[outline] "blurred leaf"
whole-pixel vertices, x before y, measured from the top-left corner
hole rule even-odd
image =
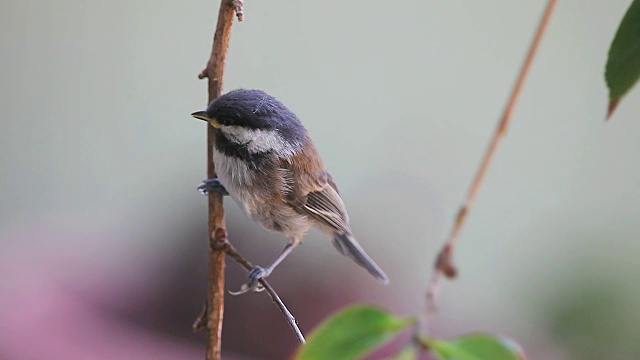
[[[640,344],[638,340],[638,323],[640,323],[640,315],[638,311],[636,290],[629,286],[628,279],[620,275],[624,271],[614,272],[595,267],[591,263],[586,262],[577,267],[566,271],[570,276],[558,283],[556,289],[551,289],[538,304],[539,317],[546,323],[545,333],[576,359],[585,360],[618,359],[640,359]]]
[[[605,73],[605,77],[609,91],[609,107],[607,117],[608,119],[615,109],[622,97],[630,90],[640,77],[640,0],[634,0],[621,22],[610,47]]]
[[[524,360],[523,353],[514,342],[500,338],[487,334],[474,334],[460,337],[456,339],[449,341],[422,337],[420,340],[431,349],[434,354],[441,360]]]
[[[403,319],[396,317],[381,309],[371,306],[364,306],[360,305],[348,308],[332,316],[312,332],[308,338],[307,344],[300,347],[294,358],[303,360],[314,359],[327,359],[331,360],[356,359],[391,339],[396,333],[415,322],[414,318]]]
[[[392,357],[385,359],[388,360],[413,360],[417,359],[417,350],[415,346],[408,346],[401,350],[399,353]]]

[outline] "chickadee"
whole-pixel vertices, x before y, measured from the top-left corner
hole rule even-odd
[[[260,90],[239,89],[229,92],[210,103],[206,110],[193,113],[193,117],[206,121],[215,128],[215,143],[213,151],[213,161],[218,178],[205,180],[198,188],[202,192],[215,191],[230,195],[249,217],[267,229],[283,234],[289,241],[277,258],[266,268],[256,267],[249,273],[249,282],[242,287],[244,291],[257,289],[259,279],[266,277],[282,262],[303,239],[309,229],[315,226],[330,236],[336,248],[344,255],[349,256],[377,279],[386,284],[390,281],[385,274],[365,252],[353,236],[344,204],[334,183],[306,130],[296,115],[275,98]]]

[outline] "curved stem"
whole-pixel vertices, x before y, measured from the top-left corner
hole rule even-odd
[[[495,132],[486,150],[480,166],[472,182],[466,197],[458,212],[453,227],[447,240],[441,249],[435,263],[433,273],[427,291],[426,307],[424,317],[425,319],[434,311],[442,277],[452,278],[456,276],[457,270],[451,259],[460,234],[468,214],[474,204],[476,197],[500,142],[504,136],[512,118],[512,113],[518,99],[536,53],[556,4],[558,0],[548,0],[546,7],[520,71]]]

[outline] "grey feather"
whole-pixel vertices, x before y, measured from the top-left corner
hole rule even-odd
[[[381,269],[365,252],[356,240],[347,234],[337,232],[333,238],[333,244],[342,254],[350,257],[357,263],[363,267],[372,275],[377,279],[386,284],[390,282],[387,276]]]

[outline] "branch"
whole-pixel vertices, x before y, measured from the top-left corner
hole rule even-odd
[[[263,288],[266,289],[272,300],[279,308],[294,331],[298,340],[301,344],[305,344],[306,341],[294,317],[269,283],[262,277],[259,281]],[[254,267],[251,262],[244,258],[225,237],[211,246],[216,246],[216,248],[223,251],[248,271],[251,271]],[[198,331],[204,329],[206,325],[207,309],[206,304],[202,313],[195,322],[193,326],[194,331]]]
[[[443,246],[438,255],[434,266],[434,270],[427,291],[425,318],[435,310],[436,302],[442,277],[453,278],[458,274],[452,259],[453,253],[466,218],[473,205],[488,168],[494,157],[497,147],[504,136],[512,118],[512,113],[520,94],[531,65],[551,16],[557,0],[548,0],[545,10],[529,49],[511,94],[505,106],[504,111],[495,133],[486,150],[480,166],[475,176],[465,199],[457,214],[456,219],[448,239]]]
[[[224,284],[225,252],[217,244],[226,241],[226,227],[224,221],[224,211],[221,193],[210,192],[208,198],[208,207],[209,219],[208,223],[209,249],[209,264],[207,298],[204,314],[207,322],[199,320],[193,325],[202,327],[202,323],[206,323],[207,334],[206,339],[206,360],[221,360],[221,352],[222,328],[224,308]],[[239,21],[242,17],[242,0],[221,0],[217,23],[210,57],[205,70],[200,74],[198,78],[208,77],[208,100],[207,105],[222,94],[222,82],[234,13],[237,13]],[[207,126],[207,177],[212,178],[216,177],[213,161],[213,149],[215,137],[211,126]]]
[[[263,277],[258,280],[270,296],[273,302],[278,306],[296,335],[300,344],[305,344],[306,342],[304,337],[295,319],[278,295],[268,282]],[[246,259],[233,247],[231,243],[227,241],[225,245],[226,247],[225,251],[227,255],[234,259],[234,260],[248,271],[250,271],[255,267]]]
[[[209,218],[209,278],[207,296],[207,300],[201,314],[193,325],[194,331],[207,330],[206,344],[206,360],[219,360],[221,356],[222,329],[224,309],[224,284],[225,254],[229,255],[237,262],[250,271],[253,267],[228,241],[224,217],[222,195],[215,192],[209,192],[208,200]],[[221,0],[217,23],[210,57],[206,67],[198,74],[199,79],[208,78],[208,104],[222,95],[223,77],[234,12],[240,22],[244,20],[243,5],[243,0]],[[301,343],[305,343],[305,339],[294,318],[275,291],[265,279],[260,279],[260,283],[267,291],[284,315]],[[215,135],[211,126],[207,126],[207,178],[217,178],[213,162],[213,151]]]

